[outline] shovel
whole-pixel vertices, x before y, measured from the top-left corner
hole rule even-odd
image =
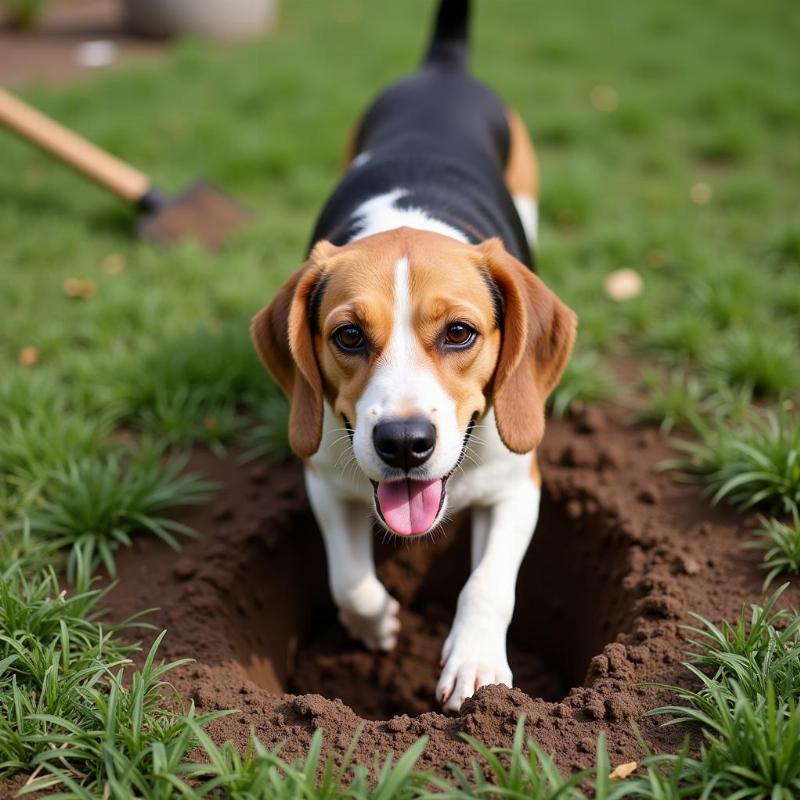
[[[227,236],[247,221],[249,214],[229,196],[206,181],[198,180],[177,197],[169,197],[157,189],[147,175],[113,156],[59,124],[17,98],[0,88],[0,124],[76,170],[138,209],[141,214],[137,227],[138,234],[155,243],[170,246],[186,240],[195,240],[209,250],[216,250]]]

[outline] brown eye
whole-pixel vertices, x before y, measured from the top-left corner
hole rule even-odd
[[[335,330],[332,338],[337,347],[344,352],[349,353],[353,353],[361,351],[366,346],[366,340],[360,329],[354,325],[343,325]]]
[[[477,334],[475,330],[464,323],[456,322],[447,326],[446,333],[446,344],[455,348],[464,348],[469,346],[475,341]]]

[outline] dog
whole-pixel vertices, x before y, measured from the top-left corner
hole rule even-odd
[[[470,75],[468,67],[468,0],[442,0],[429,48],[419,71],[384,91],[356,124],[347,147],[345,174],[318,217],[307,259],[252,322],[252,336],[260,357],[290,400],[289,439],[293,451],[304,460],[307,493],[325,543],[330,589],[343,626],[370,649],[391,650],[398,640],[400,606],[377,579],[373,556],[374,522],[400,538],[422,537],[438,528],[448,513],[471,510],[471,573],[458,598],[454,622],[443,647],[436,696],[446,710],[455,712],[482,685],[512,683],[505,640],[514,609],[516,576],[537,524],[541,482],[535,453],[544,433],[545,403],[567,364],[576,334],[576,315],[534,274],[531,251],[536,245],[538,170],[534,149],[518,113]]]

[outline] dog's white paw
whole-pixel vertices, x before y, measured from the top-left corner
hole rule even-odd
[[[340,607],[339,616],[340,621],[354,639],[360,640],[368,649],[390,651],[396,646],[401,625],[399,618],[400,603],[386,592],[385,597],[379,610],[374,613],[364,613],[352,607]]]
[[[464,700],[472,696],[477,689],[485,685],[500,684],[512,687],[512,675],[507,659],[504,641],[482,640],[480,636],[462,634],[458,636],[451,632],[443,647],[442,656],[443,669],[436,690],[436,695],[446,711],[458,712]]]

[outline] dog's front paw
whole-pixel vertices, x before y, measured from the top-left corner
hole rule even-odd
[[[349,605],[340,605],[339,616],[340,621],[354,639],[360,640],[368,649],[390,651],[396,646],[398,635],[401,627],[399,617],[400,603],[384,591],[384,597],[377,612],[372,612]]]
[[[485,685],[500,684],[512,687],[512,675],[507,659],[504,641],[494,641],[482,640],[480,636],[462,634],[458,636],[451,632],[443,647],[442,658],[443,669],[436,690],[436,695],[446,711],[458,712],[464,700],[472,696],[477,689]]]

